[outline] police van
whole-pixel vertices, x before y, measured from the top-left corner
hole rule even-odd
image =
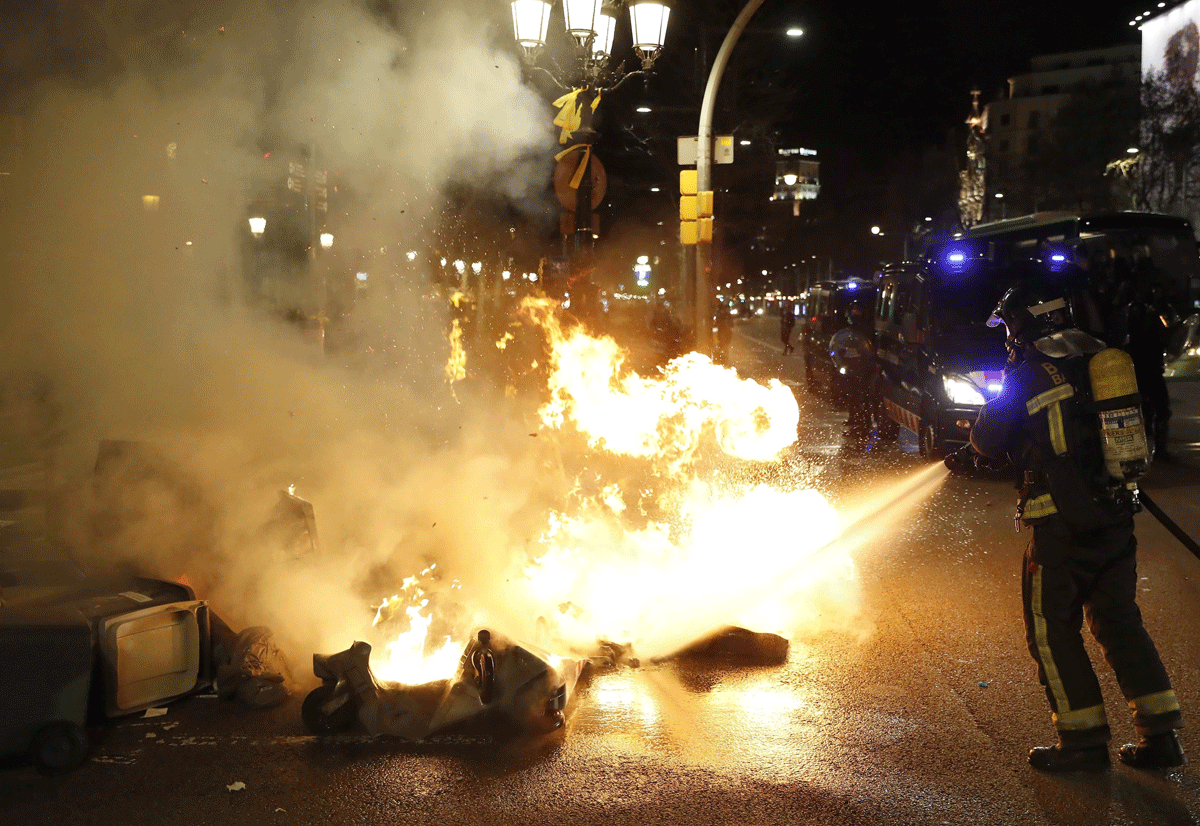
[[[1008,275],[1022,262],[1037,261],[1047,282],[1073,295],[1075,323],[1113,346],[1125,346],[1122,322],[1124,289],[1151,288],[1160,290],[1173,315],[1184,319],[1200,310],[1200,261],[1191,225],[1186,219],[1149,213],[1123,212],[1090,214],[1044,213],[982,224],[931,245],[920,263],[888,266],[878,275],[879,295],[876,305],[877,375],[876,401],[884,413],[885,430],[902,427],[914,432],[923,455],[934,457],[967,442],[967,431],[957,423],[974,420],[980,406],[1000,390],[1001,370],[1006,357],[1003,326],[989,330],[982,324],[1012,280]]]
[[[983,324],[1008,285],[982,268],[972,266],[967,255],[952,246],[937,248],[921,263],[903,263],[886,266],[878,275],[875,320],[877,373],[873,390],[874,404],[881,420],[881,436],[896,436],[901,427],[914,436],[921,455],[933,460],[968,442],[968,429],[959,422],[974,421],[982,405],[1001,391],[1002,371],[1007,357],[1003,328],[988,328]]]
[[[844,391],[843,382],[829,350],[830,342],[835,333],[847,326],[847,314],[852,303],[861,302],[868,313],[875,303],[875,285],[867,281],[849,279],[837,281],[821,281],[809,288],[803,308],[804,326],[798,341],[804,357],[806,387],[811,394],[822,394],[839,401]]]

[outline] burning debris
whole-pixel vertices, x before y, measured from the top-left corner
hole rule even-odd
[[[302,707],[303,722],[316,734],[332,734],[350,729],[357,721],[370,735],[387,735],[413,740],[486,725],[488,732],[498,728],[515,731],[548,733],[564,726],[564,711],[584,667],[584,661],[558,657],[482,629],[463,652],[453,677],[414,686],[379,681],[370,666],[371,645],[361,641],[332,656],[314,655],[313,672],[324,682],[307,696]]]
[[[687,658],[716,659],[754,665],[777,665],[786,662],[790,646],[787,639],[777,634],[755,632],[739,627],[725,627],[697,640],[675,653],[658,661]]]
[[[778,382],[758,383],[695,353],[676,359],[654,376],[641,376],[626,367],[626,355],[614,341],[565,324],[547,300],[526,299],[524,330],[536,330],[547,339],[547,397],[537,413],[567,492],[546,514],[541,533],[489,587],[489,598],[528,610],[528,616],[505,616],[520,637],[537,641],[537,648],[482,630],[465,644],[461,629],[494,621],[451,567],[432,563],[377,607],[371,638],[331,657],[314,656],[314,670],[324,682],[305,701],[305,722],[317,733],[345,730],[357,722],[370,733],[419,739],[485,720],[524,729],[557,724],[585,661],[603,667],[640,665],[642,656],[657,662],[680,656],[724,657],[763,665],[786,661],[789,633],[857,614],[855,568],[847,549],[834,542],[841,532],[838,515],[822,495],[773,463],[796,439],[799,411],[792,392]],[[772,472],[744,473],[744,468],[765,466]],[[459,365],[451,335],[451,365]]]

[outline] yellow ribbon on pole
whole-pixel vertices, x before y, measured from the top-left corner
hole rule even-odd
[[[581,107],[576,99],[583,92],[585,88],[577,88],[555,99],[552,105],[560,109],[553,121],[554,125],[561,127],[559,143],[566,144],[574,132],[582,126]],[[591,111],[595,113],[600,101],[601,93],[597,93],[591,104]]]
[[[578,150],[583,150],[583,157],[572,178],[569,184],[570,188],[577,190],[581,184],[584,175],[590,158],[591,144],[576,144],[554,155],[557,161]]]

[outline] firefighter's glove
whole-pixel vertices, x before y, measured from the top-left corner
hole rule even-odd
[[[952,473],[963,474],[971,472],[977,468],[980,455],[968,444],[944,457],[944,462],[946,466]]]

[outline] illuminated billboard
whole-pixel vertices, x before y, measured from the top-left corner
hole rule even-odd
[[[1195,195],[1200,184],[1200,141],[1195,140],[1200,121],[1195,104],[1200,92],[1200,0],[1190,0],[1147,20],[1139,26],[1143,37],[1141,62],[1142,76],[1140,145],[1133,148],[1129,169],[1136,169],[1136,174],[1123,173],[1130,182],[1135,208],[1187,217],[1195,227],[1200,225],[1200,200]]]

